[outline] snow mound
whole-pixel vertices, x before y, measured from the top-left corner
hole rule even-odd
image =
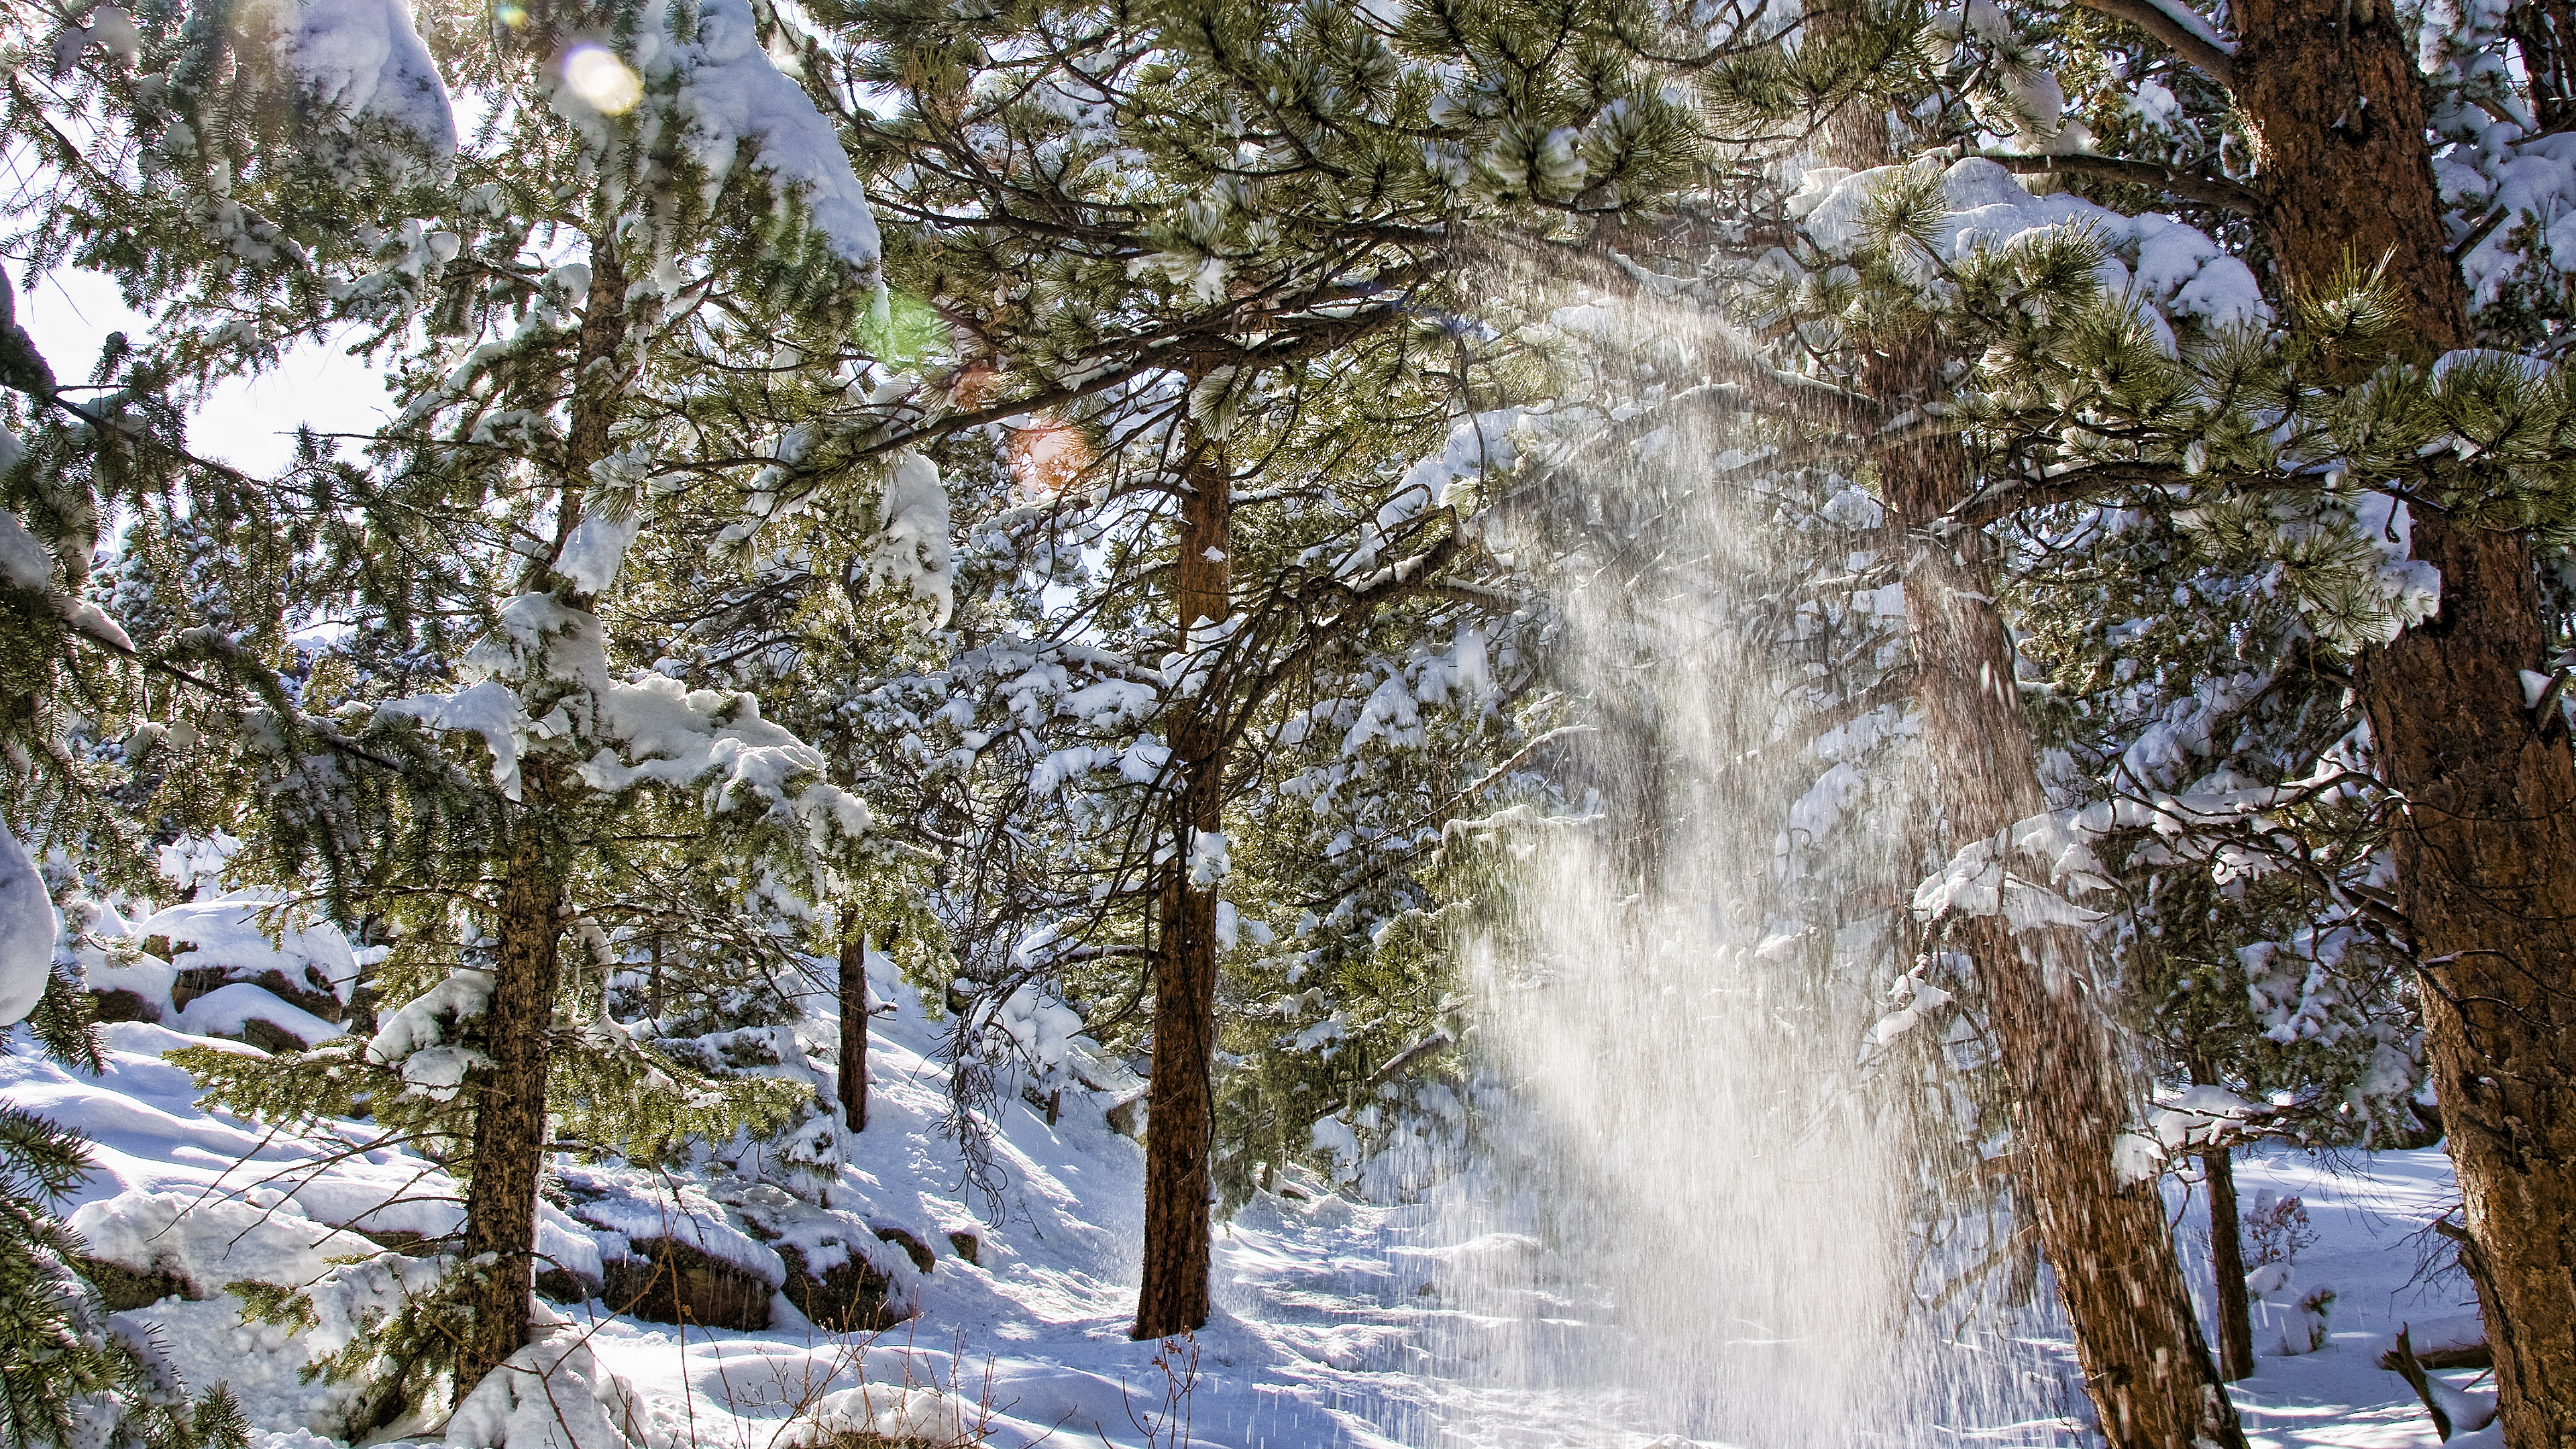
[[[751,1273],[775,1287],[786,1283],[786,1267],[779,1254],[738,1227],[725,1207],[698,1183],[630,1167],[587,1166],[562,1168],[561,1181],[573,1203],[571,1217],[597,1231],[592,1238],[605,1259],[632,1258],[632,1242],[660,1240],[674,1241]]]
[[[253,1022],[264,1022],[309,1047],[344,1034],[339,1025],[286,1002],[264,988],[248,983],[233,983],[193,999],[179,1013],[174,1024],[184,1032],[205,1036],[242,1037]]]
[[[261,1207],[248,1201],[163,1192],[129,1192],[81,1206],[68,1223],[85,1241],[92,1256],[139,1273],[169,1275],[185,1283],[191,1298],[210,1298],[233,1282],[250,1281],[297,1289],[312,1284],[331,1272],[337,1260],[368,1260],[383,1250],[366,1238],[317,1223],[283,1202]]]
[[[979,1417],[973,1408],[955,1395],[933,1386],[881,1384],[865,1384],[828,1395],[817,1405],[815,1416],[818,1430],[825,1438],[868,1433],[899,1442],[912,1440],[940,1445],[967,1440]]]
[[[243,890],[165,908],[135,925],[131,934],[140,939],[163,938],[171,943],[170,963],[176,971],[219,969],[230,979],[246,982],[274,970],[295,988],[313,990],[345,1003],[360,970],[352,947],[338,927],[290,904],[275,891]]]
[[[626,1449],[633,1445],[670,1443],[668,1430],[658,1433],[627,1383],[601,1368],[582,1334],[558,1329],[519,1351],[485,1377],[458,1406],[448,1423],[444,1442],[455,1449]]]

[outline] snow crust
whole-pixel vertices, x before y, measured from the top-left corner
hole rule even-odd
[[[40,592],[70,626],[117,650],[130,653],[134,646],[124,629],[95,603],[62,595],[52,587],[55,557],[24,525],[16,513],[0,509],[0,578],[15,586]],[[10,435],[5,453],[16,449],[15,438]]]

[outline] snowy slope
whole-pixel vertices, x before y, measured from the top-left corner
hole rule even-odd
[[[918,1294],[919,1316],[872,1341],[809,1329],[780,1300],[780,1328],[762,1334],[689,1329],[613,1316],[598,1302],[567,1311],[601,1369],[625,1380],[652,1445],[789,1446],[868,1412],[851,1392],[867,1383],[880,1426],[914,1411],[979,1421],[992,1444],[1197,1444],[1255,1449],[1413,1444],[1681,1446],[1623,1423],[1616,1405],[1474,1381],[1483,1324],[1443,1290],[1478,1255],[1535,1252],[1530,1240],[1501,1236],[1444,1244],[1436,1210],[1354,1204],[1308,1183],[1258,1199],[1218,1233],[1215,1323],[1195,1339],[1196,1363],[1126,1339],[1140,1227],[1141,1150],[1106,1124],[1107,1096],[1067,1097],[1057,1124],[1014,1101],[990,1125],[1008,1186],[994,1222],[963,1197],[956,1149],[939,1135],[947,1083],[933,1056],[941,1025],[922,1018],[910,990],[887,978],[877,996],[902,1004],[871,1035],[871,1123],[833,1199],[937,1247],[933,1271],[903,1279]],[[0,1060],[0,1099],[80,1125],[99,1164],[73,1205],[137,1202],[136,1193],[181,1194],[218,1227],[251,1203],[289,1231],[243,1242],[310,1270],[351,1241],[330,1227],[442,1232],[457,1219],[454,1185],[435,1166],[393,1148],[366,1147],[363,1128],[299,1138],[198,1111],[189,1079],[157,1054],[201,1039],[135,1022],[107,1027],[108,1071],[85,1079],[22,1049]],[[2321,1238],[2297,1257],[2297,1286],[2338,1288],[2328,1348],[2299,1358],[2267,1358],[2241,1395],[2257,1445],[2390,1449],[2436,1442],[2401,1381],[2374,1365],[2389,1329],[2462,1313],[2457,1278],[2414,1284],[2418,1230],[2452,1195],[2447,1162],[2438,1152],[2381,1155],[2353,1174],[2293,1153],[2243,1163],[2242,1188],[2301,1196]],[[234,1299],[148,1307],[193,1386],[225,1380],[243,1397],[264,1449],[306,1449],[334,1401],[330,1386],[298,1383],[308,1347],[274,1328],[241,1324]],[[578,1257],[587,1229],[549,1208],[544,1233],[557,1257]],[[2075,1443],[2070,1426],[2058,1421],[2006,1430],[1989,1443]],[[976,1263],[951,1252],[950,1232],[976,1235]]]

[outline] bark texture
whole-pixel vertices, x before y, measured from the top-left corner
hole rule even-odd
[[[2383,777],[2408,800],[2394,845],[2400,902],[2412,926],[2435,1078],[2471,1241],[2462,1254],[2479,1291],[2509,1449],[2563,1449],[2576,1444],[2576,1100],[2576,1007],[2568,965],[2576,960],[2576,774],[2563,727],[2540,728],[2523,708],[2519,672],[2543,667],[2546,648],[2532,557],[2522,537],[2416,519],[2413,551],[2443,571],[2440,613],[2364,660],[2357,671]]]
[[[2133,1119],[2131,1085],[2090,991],[2089,941],[2071,928],[2045,927],[2013,932],[1991,917],[1953,924],[1951,939],[1973,956],[2016,1106],[2015,1194],[2034,1218],[2074,1332],[2087,1384],[2113,1449],[2241,1449],[2245,1440],[2199,1327],[2154,1185],[2121,1182],[2113,1148]],[[1992,837],[2046,808],[2033,743],[2019,705],[2009,639],[1992,600],[1992,563],[1980,533],[1936,539],[1923,526],[1965,497],[1970,471],[1955,443],[1944,439],[1891,454],[1882,462],[1882,497],[1910,541],[1903,579],[1925,740],[1954,845]],[[1881,397],[1930,396],[1938,356],[1928,350],[1880,358],[1870,380]]]
[[[840,1050],[837,1085],[846,1126],[853,1133],[864,1131],[867,1121],[867,1052],[868,994],[865,967],[865,937],[853,935],[841,943],[838,959],[838,993],[840,1020]]]
[[[552,1009],[559,980],[562,886],[556,843],[542,826],[542,805],[523,811],[514,829],[496,924],[498,946],[494,990],[486,1018],[486,1054],[492,1059],[476,1088],[472,1175],[467,1196],[464,1254],[469,1263],[488,1258],[488,1267],[471,1278],[466,1295],[472,1316],[454,1374],[460,1397],[527,1342],[531,1287],[535,1271],[535,1205],[544,1149]]]
[[[2383,779],[2407,801],[2393,850],[2424,992],[2434,1073],[2473,1246],[2464,1249],[2495,1356],[2501,1415],[2509,1449],[2576,1447],[2576,1002],[2568,964],[2576,959],[2576,772],[2564,726],[2524,709],[2521,672],[2546,670],[2548,645],[2529,543],[2521,533],[2490,531],[2416,506],[2412,550],[2443,573],[2438,615],[2360,660],[2355,675]],[[2349,7],[2336,0],[2239,0],[2241,104],[2269,204],[2262,230],[2284,288],[2293,294],[2331,284],[2350,249],[2365,266],[2385,259],[2424,355],[2466,345],[2465,290],[2448,253],[2426,143],[2426,99],[2412,67],[2411,39],[2385,4]],[[2554,44],[2540,63],[2544,91],[2565,66]],[[2556,35],[2560,15],[2544,8],[2522,18]]]
[[[2123,1184],[2113,1148],[2132,1120],[2133,1087],[2089,991],[2089,942],[2065,927],[2009,932],[1996,917],[1952,924],[1950,940],[1973,956],[2016,1108],[2015,1194],[2034,1221],[2068,1313],[2091,1396],[2113,1449],[2241,1449],[2246,1441],[2201,1333],[2173,1240],[2152,1184]],[[1990,837],[2047,808],[2033,740],[2019,703],[2010,639],[1993,601],[1993,562],[1982,533],[1935,538],[1925,527],[1967,496],[1972,479],[1969,460],[1954,437],[1889,451],[1880,460],[1880,493],[1892,526],[1909,540],[1902,577],[1925,743],[1946,808],[1947,840],[1955,847]],[[1929,338],[1897,344],[1864,367],[1863,388],[1884,401],[1931,399],[1939,390],[1942,357]],[[1830,119],[1824,132],[1836,162],[1861,168],[1891,161],[1883,112],[1858,104]],[[1820,33],[1851,22],[1847,16],[1821,18]]]
[[[1209,1308],[1211,1161],[1214,1117],[1211,1064],[1216,1042],[1218,887],[1191,881],[1191,835],[1221,830],[1222,783],[1226,764],[1223,719],[1209,692],[1184,703],[1171,731],[1172,764],[1181,797],[1170,841],[1176,855],[1160,893],[1151,1094],[1146,1135],[1146,1217],[1142,1280],[1132,1338],[1160,1338],[1194,1331],[1205,1324]],[[1196,443],[1181,509],[1181,539],[1170,575],[1182,652],[1204,646],[1211,628],[1230,614],[1230,483],[1220,461],[1205,443]]]
[[[2254,1368],[2250,1306],[2245,1288],[2246,1270],[2244,1262],[2238,1196],[2233,1175],[2232,1148],[2221,1147],[2202,1153],[2211,1218],[2212,1254],[2221,1377],[2230,1383],[2252,1375]]]

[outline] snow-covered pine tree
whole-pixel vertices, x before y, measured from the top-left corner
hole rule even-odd
[[[1933,778],[1941,781],[1940,855],[1962,852],[1952,873],[1979,876],[2002,863],[1974,864],[1979,849],[2011,850],[2011,827],[2048,810],[2030,729],[2019,713],[2010,640],[1994,608],[1991,547],[1976,526],[1943,527],[1945,513],[1980,489],[1984,468],[1942,416],[1949,390],[1977,348],[1944,318],[1991,305],[2041,311],[2090,299],[2099,254],[2033,244],[2012,256],[1960,242],[1950,212],[1992,207],[1989,241],[2043,221],[1999,166],[1814,170],[1812,146],[1860,162],[1937,149],[1981,129],[1970,94],[1932,74],[1932,51],[1909,21],[1847,12],[1810,18],[1794,44],[1716,58],[1703,85],[1727,115],[1767,117],[1791,135],[1763,154],[1807,182],[1794,200],[1754,164],[1719,198],[1753,245],[1694,256],[1677,244],[1640,265],[1703,283],[1718,304],[1777,348],[1714,349],[1701,363],[1711,384],[1676,396],[1769,418],[1785,433],[1774,463],[1760,458],[1735,473],[1791,472],[1849,458],[1885,515],[1874,531],[1873,582],[1901,581],[1911,658],[1882,691],[1839,702],[1860,714],[1898,689],[1914,696]],[[2022,921],[1940,909],[1957,898],[1936,891],[1916,901],[1936,921],[1931,960],[1972,959],[1974,998],[2012,1107],[2015,1203],[2033,1218],[2066,1300],[2104,1426],[2117,1443],[2234,1442],[2239,1433],[2201,1341],[2162,1214],[2129,1188],[2118,1153],[2139,1095],[2107,1022],[2073,983],[2097,979],[2089,941],[2059,920]],[[2007,98],[2024,110],[2044,110],[2049,88],[2023,73]],[[2054,133],[2061,117],[2032,115],[2033,128]]]
[[[2231,1380],[2253,1372],[2231,1161],[2237,1146],[2271,1137],[2325,1147],[2366,1147],[2419,1140],[2412,1100],[2424,1084],[2420,1020],[2401,920],[2388,907],[2388,799],[2368,777],[2361,718],[2314,606],[2314,560],[2229,549],[2124,500],[2118,505],[2068,504],[2029,518],[2005,594],[2033,678],[2022,683],[2047,744],[2051,793],[2064,809],[2097,811],[2086,838],[2117,893],[2096,900],[2135,1031],[2155,1064],[2158,1142],[2176,1161],[2197,1156],[2210,1202],[2222,1369]],[[2329,569],[2353,540],[2330,515],[2306,540]]]
[[[2230,8],[2223,27],[2183,5],[2094,4],[2153,38],[2118,98],[2141,119],[2189,110],[2188,121],[2126,127],[2148,155],[2017,159],[2020,168],[2114,177],[2243,211],[2283,316],[2313,336],[2301,389],[2343,398],[2359,424],[2283,480],[2285,449],[2234,449],[2263,476],[2233,497],[2260,518],[2267,498],[2306,514],[2315,499],[2377,489],[2397,498],[2384,529],[2440,575],[2438,607],[2403,620],[2409,628],[2352,641],[2356,696],[2370,723],[2370,773],[2409,805],[2394,823],[2394,909],[2418,964],[2445,1127],[2470,1206],[2468,1264],[2499,1349],[2499,1383],[2508,1443],[2538,1446],[2568,1437],[2576,1324],[2555,1284],[2563,1282],[2571,1132],[2560,993],[2545,983],[2576,893],[2563,804],[2576,790],[2563,724],[2552,714],[2558,626],[2537,563],[2559,551],[2565,506],[2547,477],[2555,447],[2555,381],[2505,354],[2461,351],[2482,339],[2525,348],[2545,341],[2564,312],[2565,279],[2538,238],[2565,212],[2563,145],[2537,119],[2564,106],[2565,42],[2544,6],[2352,11],[2305,2]],[[2186,460],[2198,476],[2222,441],[2213,436]],[[2410,462],[2391,450],[2410,436],[2425,455]]]
[[[77,1069],[99,1070],[87,999],[60,963],[62,924],[47,876],[20,837],[84,856],[130,859],[140,834],[122,806],[130,782],[113,740],[140,692],[131,639],[93,597],[100,517],[117,480],[118,433],[102,424],[97,399],[77,400],[15,316],[15,294],[0,276],[0,413],[0,695],[0,975],[0,1029],[14,1038],[22,1022],[38,1047]],[[194,1402],[150,1338],[114,1324],[96,1288],[82,1275],[83,1245],[55,1216],[58,1205],[87,1175],[89,1160],[81,1135],[31,1112],[0,1109],[0,1341],[11,1346],[0,1366],[0,1445],[68,1447],[110,1434],[157,1449],[242,1449],[248,1434],[237,1407],[220,1384]],[[110,488],[93,490],[102,471]]]
[[[1684,156],[1669,106],[1590,36],[1557,50],[1520,47],[1544,15],[1415,11],[1400,22],[1328,5],[1178,7],[1146,17],[1082,6],[963,18],[946,9],[887,4],[857,14],[877,48],[854,58],[858,80],[904,92],[904,115],[878,129],[894,191],[918,201],[916,245],[892,263],[957,333],[963,356],[926,428],[947,431],[1018,418],[1068,441],[1086,463],[1020,527],[1055,530],[1054,579],[1090,551],[1107,558],[1089,594],[1018,652],[1012,709],[1026,732],[1070,715],[1109,736],[1072,751],[972,724],[975,746],[1030,749],[1043,794],[1084,785],[1084,887],[1058,890],[1040,951],[1012,967],[1011,983],[1066,960],[1153,961],[1154,1051],[1146,1270],[1137,1334],[1181,1333],[1204,1320],[1219,954],[1229,931],[1227,799],[1256,778],[1242,749],[1274,722],[1280,694],[1390,606],[1425,595],[1475,550],[1450,503],[1385,465],[1424,449],[1378,443],[1320,475],[1295,472],[1308,417],[1369,416],[1333,392],[1385,378],[1398,438],[1446,426],[1443,376],[1463,345],[1447,256],[1465,216],[1551,218],[1615,214],[1653,195]]]
[[[459,1400],[527,1341],[533,1210],[551,1106],[596,1147],[649,1156],[714,1126],[671,1062],[635,1045],[603,1011],[613,941],[663,927],[756,952],[828,901],[867,815],[749,695],[690,689],[651,668],[672,640],[651,612],[625,610],[617,582],[625,549],[718,495],[762,514],[796,477],[876,491],[881,476],[814,442],[863,429],[871,396],[859,327],[876,298],[877,231],[835,128],[769,54],[771,18],[743,3],[505,7],[420,37],[398,7],[317,1],[280,12],[97,12],[52,36],[61,101],[100,118],[68,132],[21,100],[12,122],[53,164],[36,253],[109,272],[158,323],[135,371],[187,391],[328,338],[386,368],[392,411],[352,447],[308,438],[280,478],[188,466],[174,433],[134,429],[166,466],[168,507],[136,531],[123,586],[154,620],[145,654],[195,670],[203,697],[169,711],[252,788],[225,803],[251,843],[235,870],[295,890],[318,863],[340,915],[372,918],[394,943],[379,1034],[256,1065],[212,1054],[195,1064],[237,1109],[290,1116],[364,1105],[452,1132],[443,1150],[472,1179],[451,1311],[388,1353],[449,1355]],[[476,132],[459,144],[449,84],[473,100]],[[736,1108],[777,1107],[776,1091],[751,1091]],[[188,571],[208,553],[230,566],[211,578]],[[561,961],[568,932],[592,960]]]

